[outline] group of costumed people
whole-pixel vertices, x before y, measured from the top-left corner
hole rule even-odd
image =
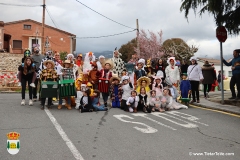
[[[181,84],[179,68],[176,64],[175,57],[168,57],[168,63],[169,65],[165,68],[162,63],[162,61],[153,66],[151,59],[138,59],[134,54],[127,64],[121,58],[121,54],[116,48],[113,52],[113,58],[106,58],[102,55],[96,58],[93,52],[86,53],[84,57],[79,53],[75,59],[73,54],[68,54],[65,61],[60,61],[60,54],[57,52],[47,52],[45,56],[39,54],[37,49],[34,49],[34,53],[32,55],[28,49],[24,53],[24,57],[20,66],[18,75],[22,88],[22,98],[21,105],[25,105],[25,97],[26,83],[29,83],[29,105],[33,105],[33,101],[36,101],[36,93],[32,93],[37,90],[37,84],[46,81],[74,80],[75,90],[75,94],[70,96],[61,97],[60,94],[58,97],[38,97],[41,102],[41,109],[45,109],[46,98],[48,98],[47,106],[49,109],[53,105],[52,100],[54,98],[58,99],[58,109],[61,109],[63,105],[63,98],[65,101],[65,107],[70,110],[73,106],[81,112],[104,111],[108,110],[108,100],[111,99],[111,108],[120,108],[125,111],[135,113],[139,111],[148,112],[148,113],[156,111],[163,112],[168,110],[184,108],[187,109],[187,106],[177,102],[177,97],[179,97],[178,85],[180,84],[181,94],[182,97],[188,97],[191,91],[191,86],[186,73],[182,74]],[[100,97],[103,99],[103,104],[100,103]]]

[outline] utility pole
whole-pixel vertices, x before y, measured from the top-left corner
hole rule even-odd
[[[139,42],[139,28],[138,19],[136,19],[136,23],[137,33],[136,31],[137,37],[137,54],[139,58],[140,55]]]
[[[44,39],[44,34],[45,20],[45,9],[46,5],[45,4],[45,0],[43,0],[43,9],[42,22],[42,43],[41,48],[42,54],[46,53],[44,52],[45,48],[44,50],[45,42],[44,44],[45,37]]]

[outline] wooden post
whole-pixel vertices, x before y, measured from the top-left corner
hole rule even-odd
[[[45,20],[45,9],[46,5],[45,4],[45,0],[43,0],[43,9],[42,22],[42,39],[41,50],[42,54],[46,54],[45,53],[44,45],[45,47],[44,39],[45,41],[44,34]]]

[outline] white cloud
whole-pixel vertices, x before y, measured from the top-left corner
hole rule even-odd
[[[189,44],[199,46],[199,50],[196,55],[203,56],[207,55],[211,56],[215,56],[219,55],[220,51],[218,40],[216,39],[215,32],[216,27],[214,22],[214,18],[206,13],[201,18],[197,15],[195,16],[193,12],[190,12],[189,19],[185,19],[184,13],[180,11],[181,0],[175,0],[167,1],[165,0],[116,0],[78,0],[102,14],[122,24],[135,28],[136,26],[136,19],[139,19],[140,29],[150,30],[156,32],[163,30],[163,40],[171,38],[181,38]],[[52,16],[59,28],[77,35],[77,37],[88,37],[114,34],[132,30],[117,24],[97,14],[74,0],[63,1],[47,0],[46,3],[49,10]],[[99,52],[107,50],[112,50],[116,47],[120,47],[121,45],[126,43],[135,37],[137,33],[134,32],[113,37],[94,39],[77,39],[77,52],[95,51]],[[5,22],[14,21],[24,19],[33,19],[41,22],[42,16],[42,7],[16,7],[0,5],[1,12],[0,19]],[[223,54],[231,54],[234,49],[239,48],[239,37],[229,37],[223,45]],[[41,5],[42,1],[36,0],[2,0],[1,3],[26,4],[34,5],[38,4]],[[54,25],[46,12],[46,24],[53,26]]]

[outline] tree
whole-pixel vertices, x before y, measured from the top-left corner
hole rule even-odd
[[[185,17],[188,18],[189,10],[192,9],[194,10],[195,14],[198,7],[202,7],[199,12],[200,16],[205,12],[208,12],[214,16],[215,22],[217,26],[225,26],[229,33],[232,34],[238,35],[240,31],[239,24],[240,26],[240,0],[182,0],[182,5],[181,3],[180,11],[184,11],[185,13]]]
[[[186,60],[190,59],[198,50],[198,48],[192,45],[193,46],[189,46],[185,41],[180,38],[173,38],[171,39],[167,39],[167,40],[163,42],[163,47],[165,52],[164,57],[165,58],[172,56],[176,57],[176,59],[181,61],[181,60],[185,59]]]
[[[121,57],[124,62],[128,62],[132,55],[135,53],[134,48],[135,47],[137,46],[137,42],[135,38],[133,39],[127,43],[121,46],[121,49],[120,47],[119,51],[122,55],[122,57]]]
[[[60,58],[63,62],[64,61],[68,53],[65,51],[61,51],[60,54]]]
[[[158,58],[163,56],[164,52],[162,45],[162,31],[158,32],[157,35],[151,31],[148,31],[150,36],[149,39],[147,33],[143,30],[141,30],[138,39],[139,47],[139,51],[137,47],[134,47],[134,50],[138,55],[141,58],[147,59],[152,58]]]

